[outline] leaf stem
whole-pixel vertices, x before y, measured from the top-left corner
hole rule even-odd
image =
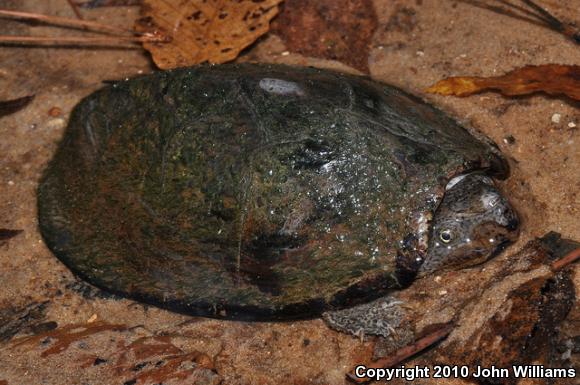
[[[454,327],[453,323],[448,323],[439,328],[435,331],[421,338],[414,343],[406,346],[398,350],[391,356],[380,359],[373,363],[366,365],[367,367],[378,368],[390,368],[400,363],[408,358],[433,345],[450,334]],[[351,381],[357,383],[366,383],[371,379],[357,377],[352,370],[351,372],[347,374],[347,378]]]
[[[88,45],[92,44],[99,45],[117,45],[129,43],[140,43],[144,42],[161,41],[158,37],[147,35],[148,36],[129,37],[131,36],[107,37],[54,37],[32,36],[0,36],[0,43],[17,44],[32,44],[55,45]]]
[[[551,267],[553,271],[557,271],[567,266],[580,259],[580,248],[578,248],[570,252],[563,257],[557,260],[552,263]]]
[[[83,20],[82,14],[80,12],[76,4],[73,0],[67,0],[68,3],[79,20]]]
[[[138,32],[128,29],[121,28],[119,27],[109,26],[95,22],[83,20],[78,20],[69,18],[32,13],[27,12],[4,10],[0,9],[0,16],[4,16],[19,19],[32,20],[36,20],[50,24],[83,29],[101,33],[116,34],[139,34]]]

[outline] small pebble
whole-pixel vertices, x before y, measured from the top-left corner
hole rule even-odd
[[[98,317],[96,313],[92,315],[87,321],[88,324],[92,323],[96,321]]]
[[[441,276],[435,276],[434,281],[437,283],[441,282],[442,278]]]
[[[554,113],[551,118],[551,121],[554,123],[559,123],[561,118],[561,114],[557,113]]]
[[[281,56],[287,56],[291,53],[289,51],[285,51],[281,53]]]
[[[53,117],[57,117],[61,115],[62,113],[62,109],[58,107],[54,106],[56,107],[52,107],[48,112],[49,116]]]
[[[441,296],[447,295],[446,294],[448,293],[447,290],[442,290],[437,293]]]
[[[84,341],[80,341],[82,342],[79,342],[77,346],[81,349],[85,350],[89,348],[89,345]]]
[[[515,137],[513,135],[509,135],[509,136],[504,137],[503,141],[507,144],[511,144],[510,145],[515,143]]]
[[[577,125],[573,122],[569,122],[568,125],[569,128],[575,128],[576,126]]]
[[[61,118],[57,118],[49,121],[47,124],[49,128],[59,128],[64,126],[65,122],[65,120]]]

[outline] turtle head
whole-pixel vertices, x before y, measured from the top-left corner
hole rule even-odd
[[[489,177],[479,173],[472,173],[454,178],[447,184],[444,196],[432,219],[427,251],[424,261],[418,273],[422,275],[438,270],[449,268],[455,269],[474,265],[484,262],[517,237],[519,221],[515,212],[507,200],[499,191]]]

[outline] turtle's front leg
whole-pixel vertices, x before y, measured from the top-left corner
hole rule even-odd
[[[381,336],[393,341],[395,345],[406,344],[410,334],[407,321],[403,302],[394,297],[386,296],[371,302],[363,304],[350,308],[340,310],[325,312],[323,316],[324,321],[332,328],[339,331],[352,334],[361,338],[367,335],[374,335]]]

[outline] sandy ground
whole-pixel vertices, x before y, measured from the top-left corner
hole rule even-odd
[[[0,322],[0,374],[0,385],[35,384],[179,384],[184,383],[265,384],[342,384],[347,370],[362,359],[370,357],[374,345],[328,329],[320,320],[290,323],[264,324],[219,321],[189,317],[102,294],[78,281],[46,248],[37,229],[35,189],[39,178],[64,131],[69,111],[82,97],[99,88],[104,80],[116,79],[152,71],[151,60],[140,50],[115,49],[25,48],[2,46],[0,50],[0,101],[34,93],[36,97],[28,108],[0,120],[0,228],[23,229],[23,233],[0,246]],[[443,77],[454,75],[495,75],[523,65],[551,63],[580,64],[580,48],[560,35],[542,27],[506,17],[459,2],[430,0],[404,1],[374,1],[379,21],[368,63],[372,78],[400,86],[422,96],[460,120],[490,136],[511,160],[513,176],[501,186],[520,213],[523,221],[521,239],[507,253],[515,251],[526,241],[552,230],[580,241],[578,219],[580,200],[579,104],[565,99],[539,95],[510,99],[489,92],[464,99],[426,95],[422,90]],[[242,60],[270,61],[348,69],[339,63],[289,54],[281,39],[269,35],[244,54]],[[0,0],[0,8],[16,9],[74,17],[65,0]],[[138,9],[126,7],[85,11],[88,18],[112,24],[130,25]],[[1,20],[0,34],[57,34],[63,31]],[[555,13],[580,22],[580,0],[560,1],[544,1]],[[15,338],[50,330],[56,326],[83,325],[60,339],[56,337],[26,340],[15,346]],[[402,8],[414,10],[414,16],[405,28],[385,28]],[[570,315],[569,325],[580,324],[578,305]],[[63,110],[59,117],[48,114],[54,106]],[[59,343],[63,351],[45,349]],[[176,364],[173,371],[164,368]],[[215,366],[214,372],[203,368]],[[576,283],[579,290],[577,265]]]

